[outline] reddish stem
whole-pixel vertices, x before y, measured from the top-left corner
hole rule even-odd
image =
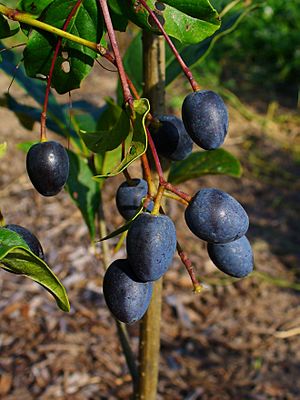
[[[55,49],[50,68],[49,73],[47,80],[47,84],[44,101],[43,108],[41,115],[41,126],[40,141],[45,141],[47,140],[46,135],[46,126],[47,110],[49,98],[51,83],[55,65],[61,45],[62,41],[62,38],[59,38],[57,43]],[[74,16],[82,2],[82,0],[78,0],[74,7],[72,9],[70,13],[63,26],[62,30],[66,31],[67,28],[73,16]]]
[[[170,183],[164,180],[160,180],[160,184],[165,187],[165,189],[173,193],[174,193],[187,202],[190,203],[193,197],[184,192],[178,189]]]
[[[130,78],[129,78],[127,74],[126,73],[126,78],[131,91],[133,94],[133,95],[136,99],[140,99],[140,97],[133,83]]]
[[[165,181],[162,168],[161,165],[158,154],[150,132],[147,126],[146,129],[149,145],[151,152],[152,153],[156,169],[159,177],[159,181],[165,182]]]
[[[150,149],[153,156],[154,161],[155,165],[159,178],[159,182],[162,187],[163,185],[165,189],[174,193],[184,200],[189,203],[191,201],[192,197],[185,193],[179,190],[174,186],[170,183],[165,180],[163,172],[159,158],[150,132],[147,126],[146,130]],[[142,156],[142,160],[145,176],[149,186],[150,192],[151,193],[153,185],[151,177],[151,173],[147,157],[145,154]],[[129,77],[125,73],[126,79],[132,90],[132,92],[137,99],[141,98],[140,97],[137,91]],[[107,60],[116,65],[116,61],[111,53],[108,52],[103,55]],[[152,119],[152,117],[149,112],[148,116]]]
[[[202,290],[202,286],[201,284],[196,277],[194,269],[191,261],[183,250],[178,242],[177,243],[177,251],[180,258],[182,262],[185,266],[187,271],[188,272],[192,282],[194,288],[194,292],[197,293],[198,293]]]
[[[129,104],[131,107],[133,102],[133,98],[130,91],[126,76],[119,49],[114,30],[106,0],[99,0],[100,8],[101,6],[103,16],[108,33],[110,41],[113,51],[116,65],[118,69],[120,79],[123,92],[124,102]]]
[[[169,46],[174,54],[182,69],[189,81],[193,90],[193,91],[197,91],[201,88],[199,86],[193,77],[191,70],[189,68],[183,60],[167,33],[154,12],[153,12],[147,4],[145,0],[139,0],[140,4],[145,8],[153,19],[155,23],[163,35]]]

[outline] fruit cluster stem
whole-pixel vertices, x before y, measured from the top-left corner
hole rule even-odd
[[[191,71],[182,58],[162,25],[156,15],[151,9],[148,5],[145,0],[139,0],[140,4],[146,9],[149,14],[153,19],[159,30],[160,30],[169,46],[174,54],[184,73],[189,81],[193,91],[197,91],[201,88],[200,87],[195,80]]]
[[[175,194],[184,200],[185,202],[190,203],[191,199],[192,201],[192,196],[191,196],[184,192],[176,188],[175,186],[168,182],[163,179],[163,180],[160,181],[160,184],[165,187],[165,189]]]
[[[188,273],[191,279],[193,286],[194,290],[193,288],[194,293],[199,293],[201,292],[203,287],[196,277],[192,262],[191,261],[183,250],[178,241],[177,244],[177,250],[178,254]]]
[[[152,211],[152,214],[157,215],[159,214],[160,209],[163,196],[165,189],[164,187],[160,185],[158,189],[157,194],[155,198],[154,207]]]

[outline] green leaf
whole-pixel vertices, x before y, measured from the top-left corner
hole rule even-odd
[[[125,144],[125,156],[121,162],[116,165],[107,173],[95,176],[94,179],[98,180],[104,177],[109,177],[114,176],[120,173],[145,152],[147,148],[147,137],[145,125],[145,121],[146,117],[150,110],[150,105],[148,99],[142,98],[133,102],[134,115],[132,117],[132,128],[130,133],[126,139]],[[112,151],[116,153],[114,153],[113,159],[115,160],[118,153],[121,157],[122,151],[122,145]]]
[[[93,180],[93,174],[87,162],[87,160],[80,157],[76,154],[68,150],[68,152],[70,163],[70,168],[69,177],[66,186],[66,188],[75,204],[79,209],[89,230],[92,241],[95,237],[95,217],[100,205],[100,193],[99,184]]]
[[[5,154],[7,150],[7,144],[5,141],[4,143],[0,143],[0,158],[2,158]]]
[[[156,15],[164,27],[167,34],[177,39],[183,43],[197,43],[212,35],[220,27],[220,20],[217,12],[212,6],[208,0],[166,0],[162,3],[155,0],[147,0],[147,4]],[[129,19],[142,28],[156,33],[160,33],[154,21],[142,5],[137,6],[137,2],[133,1],[129,3],[123,4],[122,8],[124,13],[126,12]]]
[[[1,39],[13,36],[14,35],[19,31],[19,27],[12,29],[11,29],[9,24],[6,18],[1,14],[0,15],[0,39]]]
[[[26,141],[28,142],[24,142],[18,143],[16,147],[20,150],[25,153],[28,153],[29,149],[35,144],[39,142],[37,141]]]
[[[113,24],[114,29],[123,32],[125,32],[128,24],[128,19],[125,15],[121,8],[119,3],[118,0],[108,0],[108,4],[110,9],[110,14]]]
[[[110,130],[99,131],[94,133],[90,132],[80,131],[81,137],[88,148],[92,151],[96,153],[110,151],[116,148],[125,140],[129,133],[130,129],[130,119],[128,113],[123,109],[122,112],[117,122],[114,127]]]
[[[13,51],[6,49],[3,57],[3,61],[0,65],[0,67],[8,76],[12,77],[17,84],[24,89],[28,95],[32,97],[38,104],[43,105],[45,94],[45,83],[36,80],[28,79],[25,73],[23,66],[21,65],[17,69],[16,66],[20,63]],[[68,124],[68,118],[61,104],[58,103],[52,92],[51,91],[49,96],[47,125],[51,123],[51,129],[60,134],[66,136],[66,127]],[[9,94],[6,94],[4,99],[1,99],[1,106],[7,107],[18,114],[19,113],[27,116],[36,121],[40,120],[40,109],[21,104]],[[67,131],[72,135],[75,133]],[[5,47],[1,46],[2,50]]]
[[[235,30],[238,26],[248,14],[260,5],[255,4],[248,7],[244,10],[240,10],[223,18],[221,28],[212,36],[199,43],[187,46],[180,50],[180,54],[188,66],[190,67],[198,65],[204,60],[211,51],[216,43],[221,39]],[[182,70],[175,57],[174,54],[167,49],[167,54],[166,61],[167,65],[166,70],[166,85],[168,85],[182,73]]]
[[[216,150],[196,152],[192,153],[189,157],[182,161],[174,163],[171,168],[168,180],[174,184],[178,184],[188,180],[197,178],[204,175],[213,174],[227,175],[235,177],[240,177],[242,173],[242,168],[239,161],[231,154],[223,149],[216,149]]]
[[[53,0],[20,0],[18,3],[17,8],[18,10],[34,15],[39,16],[47,6],[48,6],[55,1]]]
[[[82,45],[63,39],[61,48],[56,61],[52,81],[52,86],[61,94],[66,93],[72,90],[80,87],[81,82],[90,72],[97,54],[96,52]],[[57,42],[57,36],[46,32],[34,30],[30,35],[27,45],[24,52],[24,63],[27,75],[34,78],[48,75],[53,55]],[[75,35],[93,42],[99,43],[102,37],[103,31],[103,26],[102,15],[98,7],[98,3],[93,0],[85,0],[79,8],[68,27],[67,31]],[[56,27],[62,28],[72,9],[76,5],[76,0],[54,0],[41,15],[42,21]]]
[[[64,311],[70,311],[70,306],[69,301],[64,287],[56,276],[45,262],[32,253],[24,240],[16,233],[4,228],[0,228],[0,267],[11,273],[20,274],[24,275],[43,286],[46,290],[50,292],[55,299],[59,308]]]

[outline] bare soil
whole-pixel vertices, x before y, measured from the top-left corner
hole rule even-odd
[[[237,155],[243,165],[244,173],[241,179],[219,176],[211,176],[188,182],[180,187],[191,194],[203,186],[217,187],[228,192],[242,202],[250,216],[251,225],[248,236],[253,246],[255,258],[255,274],[245,279],[235,282],[216,270],[208,258],[204,244],[186,229],[183,217],[184,206],[171,202],[168,210],[176,224],[180,241],[193,262],[198,274],[206,285],[200,296],[193,294],[189,278],[177,256],[164,280],[159,393],[158,400],[265,400],[270,399],[295,400],[300,398],[300,289],[299,276],[300,247],[299,218],[300,205],[299,182],[299,117],[284,110],[271,115],[258,115],[252,106],[253,118],[247,118],[236,109],[230,108],[231,124],[229,137],[224,147]],[[58,310],[52,298],[39,286],[27,279],[0,270],[0,399],[7,400],[55,399],[92,400],[130,399],[132,389],[130,376],[116,334],[114,322],[105,305],[102,290],[103,267],[96,258],[79,212],[64,191],[54,198],[43,198],[34,191],[25,172],[25,155],[16,148],[17,143],[38,138],[38,125],[31,133],[22,127],[12,112],[0,108],[0,139],[8,142],[8,154],[0,161],[0,205],[7,222],[22,225],[30,229],[40,238],[50,264],[67,289],[71,304],[71,311],[68,315]],[[75,96],[83,97],[97,104],[99,87],[102,95],[113,94],[114,81],[109,73],[101,72],[101,76],[92,74]],[[109,232],[121,224],[114,202],[114,194],[123,177],[108,180],[104,200]],[[138,353],[138,324],[129,328],[133,350]],[[14,85],[11,93],[27,105],[28,97]],[[2,93],[6,90],[9,80],[1,75],[0,87]],[[123,249],[112,257],[119,258],[126,256]]]

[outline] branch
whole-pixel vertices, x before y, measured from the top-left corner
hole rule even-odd
[[[4,15],[9,19],[20,22],[45,31],[55,34],[60,37],[69,40],[87,47],[93,50],[103,56],[106,54],[107,50],[104,46],[87,40],[67,32],[61,29],[52,26],[36,19],[32,15],[25,13],[19,11],[2,5],[0,5],[0,14]]]

